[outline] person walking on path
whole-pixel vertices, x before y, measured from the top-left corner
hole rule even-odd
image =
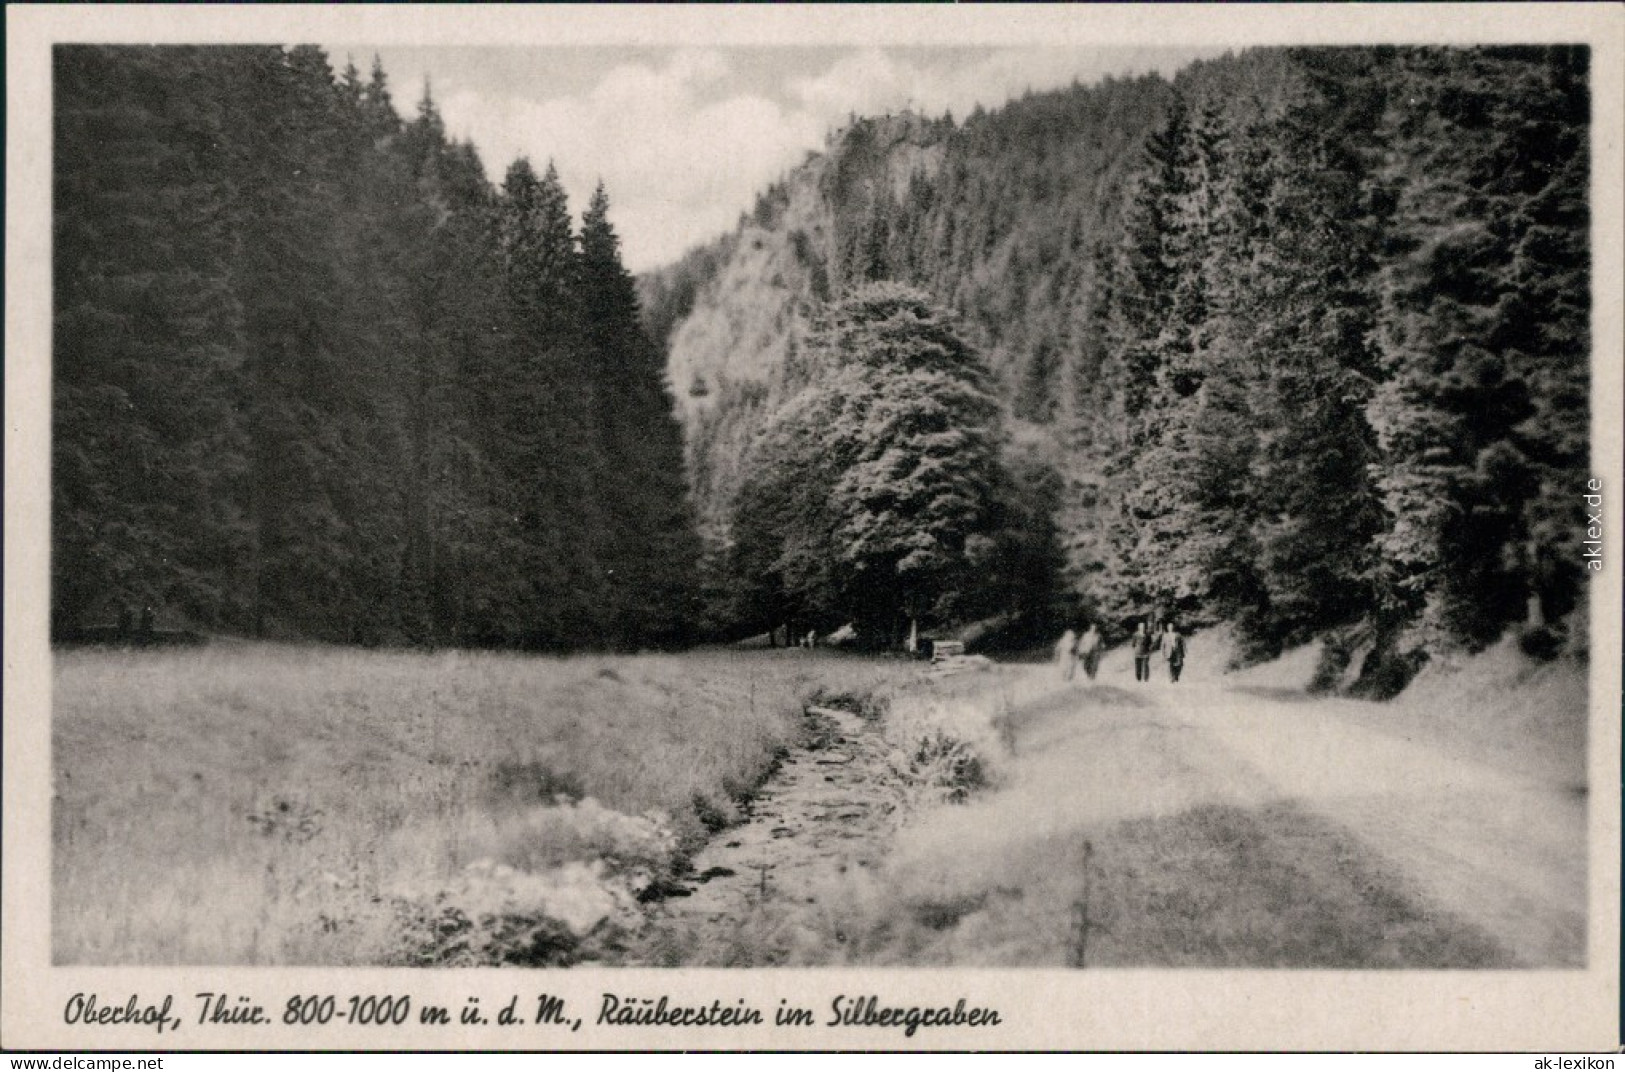
[[[1075,668],[1075,659],[1078,641],[1076,635],[1073,630],[1067,629],[1057,643],[1055,651],[1057,666],[1061,669],[1064,680],[1068,681],[1072,680]]]
[[[1077,647],[1078,660],[1082,662],[1087,678],[1093,681],[1098,670],[1101,652],[1101,637],[1096,625],[1092,621],[1083,635],[1079,639]]]
[[[1178,682],[1185,661],[1185,639],[1171,622],[1165,625],[1165,630],[1159,642],[1163,656],[1167,663],[1171,682]]]
[[[1131,642],[1134,659],[1136,681],[1147,683],[1150,679],[1150,665],[1153,646],[1153,638],[1147,630],[1146,624],[1143,620],[1137,624],[1136,631]]]

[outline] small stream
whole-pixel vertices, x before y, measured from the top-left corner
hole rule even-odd
[[[905,758],[888,745],[877,726],[856,715],[836,708],[814,707],[806,712],[812,729],[810,743],[792,751],[754,797],[747,822],[720,832],[694,857],[685,895],[670,896],[649,909],[653,938],[650,962],[726,965],[802,962],[822,948],[826,959],[839,959],[838,950],[828,950],[830,934],[840,940],[819,894],[846,885],[880,863],[902,818],[910,780]]]

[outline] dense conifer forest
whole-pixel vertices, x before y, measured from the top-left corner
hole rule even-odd
[[[1584,647],[1578,604],[1584,572],[1574,506],[1588,471],[1589,312],[1587,50],[1564,48],[1262,50],[1193,65],[1171,82],[1153,76],[1030,96],[959,122],[907,114],[860,119],[765,194],[735,233],[642,280],[647,323],[665,343],[682,410],[715,624],[742,623],[739,605],[776,607],[749,625],[807,611],[807,592],[786,575],[794,547],[742,571],[759,541],[760,453],[807,404],[806,350],[820,347],[824,303],[879,279],[909,284],[956,318],[966,344],[984,354],[1006,419],[992,481],[1034,526],[989,563],[1044,562],[1044,540],[1055,540],[1056,585],[1005,586],[1004,607],[1041,633],[1088,615],[1115,631],[1140,614],[1165,614],[1195,625],[1232,620],[1255,658],[1319,635],[1344,652],[1365,647],[1372,692],[1390,692],[1429,651],[1483,645],[1515,626],[1531,651]],[[981,602],[946,599],[926,614],[942,624]]]
[[[335,71],[316,47],[68,48],[55,55],[52,630],[62,639],[153,607],[162,621],[205,631],[341,642],[610,648],[843,626],[891,643],[906,624],[1031,642],[1087,615],[1114,633],[1137,615],[1232,623],[1257,658],[1316,636],[1393,656],[1365,662],[1387,692],[1429,651],[1484,645],[1514,627],[1537,654],[1583,646],[1579,501],[1589,453],[1588,50],[1579,47],[1259,50],[1193,65],[1171,81],[1151,75],[1037,94],[964,117],[858,116],[761,196],[732,233],[633,283],[601,188],[576,228],[556,173],[519,160],[493,185],[470,144],[450,140],[429,92],[403,122],[383,69]]]
[[[626,647],[688,638],[695,548],[681,469],[680,433],[663,386],[660,354],[645,335],[602,187],[575,229],[557,174],[518,160],[494,188],[471,145],[450,140],[427,88],[411,121],[401,121],[384,70],[335,72],[316,47],[58,48],[55,55],[53,630],[61,637],[139,615],[173,626],[259,636],[370,643]]]

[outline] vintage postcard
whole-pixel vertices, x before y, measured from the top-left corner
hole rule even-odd
[[[1606,1050],[1619,1045],[1622,12],[1617,6],[723,6],[8,7],[3,1044],[9,1050]]]

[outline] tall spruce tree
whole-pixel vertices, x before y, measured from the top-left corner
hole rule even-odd
[[[621,261],[620,241],[610,221],[608,196],[601,181],[583,215],[578,283],[595,390],[598,443],[604,459],[600,485],[608,531],[604,547],[611,638],[623,646],[649,641],[672,641],[691,634],[697,614],[692,580],[699,556],[682,476],[682,440],[664,384],[660,353],[644,332],[633,282]]]
[[[1381,70],[1389,92],[1374,188],[1394,206],[1382,278],[1381,343],[1385,381],[1367,408],[1383,449],[1377,477],[1390,522],[1380,541],[1392,592],[1403,611],[1419,615],[1426,635],[1479,646],[1512,621],[1561,615],[1574,605],[1577,576],[1576,528],[1561,522],[1563,488],[1577,486],[1587,461],[1586,394],[1589,296],[1587,258],[1587,54],[1580,48],[1547,49],[1407,49],[1385,54]]]
[[[1362,76],[1359,55],[1318,52],[1303,57],[1313,85],[1302,101],[1270,127],[1276,149],[1269,158],[1271,184],[1263,204],[1268,253],[1253,281],[1260,314],[1251,337],[1265,363],[1258,408],[1259,444],[1253,465],[1252,528],[1267,602],[1248,621],[1257,640],[1272,644],[1301,642],[1323,630],[1357,620],[1373,606],[1375,563],[1371,543],[1382,521],[1369,474],[1376,446],[1362,409],[1372,390],[1377,362],[1370,341],[1374,320],[1375,223],[1362,197],[1363,156],[1378,100],[1373,88]]]
[[[523,158],[509,169],[499,210],[499,240],[503,255],[506,286],[515,327],[515,363],[504,425],[517,452],[507,474],[513,485],[521,536],[533,556],[529,600],[535,619],[532,643],[547,645],[610,641],[607,528],[597,488],[606,466],[591,419],[598,411],[591,356],[583,328],[578,255],[564,191],[552,164],[540,178]]]
[[[225,388],[240,362],[244,311],[231,285],[234,243],[227,213],[233,193],[220,147],[231,134],[234,119],[223,104],[222,56],[213,50],[137,50],[61,45],[53,53],[55,88],[54,144],[52,614],[58,636],[150,607],[213,625],[241,624],[240,566],[249,532],[235,491],[245,473],[247,445]],[[169,92],[176,78],[198,87],[192,97]]]

